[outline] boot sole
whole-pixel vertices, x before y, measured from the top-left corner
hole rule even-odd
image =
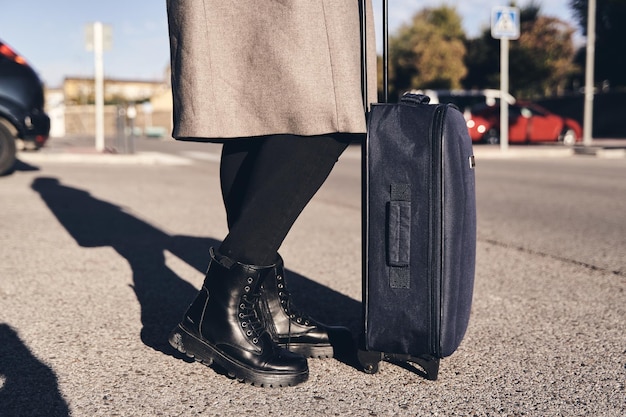
[[[210,366],[216,364],[225,370],[230,378],[234,378],[242,382],[261,387],[281,387],[294,386],[300,383],[305,382],[308,378],[308,369],[302,372],[294,373],[271,372],[254,370],[247,367],[223,353],[212,345],[196,337],[179,324],[170,334],[168,340],[171,346],[187,356],[206,366]]]
[[[299,354],[308,358],[318,358],[322,359],[327,358],[333,358],[334,354],[334,349],[332,345],[313,345],[309,344],[279,343],[279,346],[290,351],[291,352]]]

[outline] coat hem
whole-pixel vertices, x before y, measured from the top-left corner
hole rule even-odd
[[[325,133],[312,135],[300,135],[288,133],[280,133],[264,135],[247,136],[239,137],[207,137],[185,136],[172,136],[175,140],[185,142],[224,143],[239,140],[257,140],[274,136],[286,135],[296,137],[335,136],[338,140],[345,141],[352,143],[357,142],[361,142],[365,137],[366,133],[344,132],[329,132]]]

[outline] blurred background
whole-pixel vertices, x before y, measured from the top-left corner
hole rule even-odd
[[[499,5],[520,7],[521,37],[510,44],[510,92],[515,99],[530,100],[557,114],[582,122],[587,14],[587,0],[536,0],[512,2],[493,0],[391,0],[389,7],[390,31],[390,91],[392,100],[408,90],[455,91],[471,91],[500,88],[499,41],[490,37],[491,8]],[[132,116],[132,129],[135,134],[155,137],[168,136],[171,128],[171,95],[169,79],[169,48],[165,2],[111,0],[104,2],[24,0],[2,4],[0,15],[0,40],[9,45],[32,66],[44,84],[46,112],[51,118],[50,136],[91,135],[94,130],[94,53],[88,48],[89,28],[94,22],[102,22],[108,30],[104,58],[105,129],[109,134],[118,128],[120,109]],[[626,137],[626,42],[626,0],[597,0],[596,35],[594,137]],[[378,35],[381,27],[380,0],[374,0]]]

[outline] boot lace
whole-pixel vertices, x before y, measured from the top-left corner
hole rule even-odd
[[[290,326],[292,321],[294,321],[299,324],[303,324],[307,326],[311,325],[312,321],[310,317],[303,313],[298,310],[291,300],[291,296],[290,292],[286,289],[284,278],[282,274],[277,274],[276,276],[278,293],[279,299],[284,312],[289,316],[290,320]]]
[[[245,294],[242,295],[239,310],[238,316],[240,324],[246,335],[252,341],[253,345],[259,343],[259,339],[266,331],[265,327],[263,324],[257,311],[258,301],[261,296],[261,292],[252,292],[253,278],[248,278],[248,285],[244,287]]]

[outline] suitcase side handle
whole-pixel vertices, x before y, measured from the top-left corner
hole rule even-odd
[[[411,229],[411,188],[410,184],[406,184],[392,183],[390,189],[390,201],[387,207],[387,239],[386,246],[388,267],[390,267],[389,284],[391,288],[402,288],[406,289],[410,288],[410,251]]]

